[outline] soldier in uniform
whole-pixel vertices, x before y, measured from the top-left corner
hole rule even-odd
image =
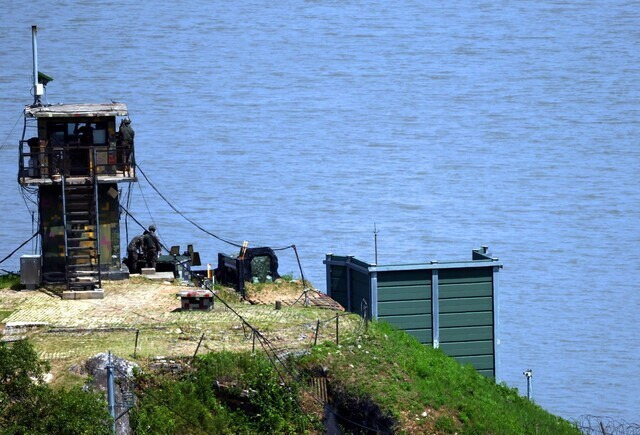
[[[138,273],[139,271],[137,266],[140,256],[142,249],[143,243],[143,239],[144,235],[138,235],[132,239],[127,248],[127,256],[130,273]]]
[[[79,128],[78,132],[80,136],[80,143],[85,146],[91,146],[94,144],[94,140],[93,135],[94,130],[89,122],[86,122],[84,127]]]
[[[155,233],[156,229],[155,225],[150,225],[148,232],[146,232],[143,238],[143,245],[146,256],[146,267],[153,268],[155,269],[157,260],[158,254],[161,250],[161,245]]]
[[[132,148],[133,148],[135,132],[131,126],[131,120],[128,118],[124,118],[121,123],[118,134],[119,142],[122,149],[122,159],[124,166],[124,171],[128,171],[130,164],[130,157]]]

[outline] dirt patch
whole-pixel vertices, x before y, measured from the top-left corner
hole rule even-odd
[[[276,301],[280,301],[283,306],[310,306],[322,308],[328,308],[341,311],[345,311],[343,307],[325,294],[313,288],[306,287],[306,294],[301,282],[296,280],[288,282],[280,279],[273,283],[246,284],[246,295],[248,301],[253,304],[270,305],[274,305]]]
[[[397,423],[393,417],[387,412],[383,410],[369,397],[362,397],[354,395],[350,393],[338,386],[329,383],[328,386],[330,401],[334,412],[330,411],[335,415],[337,423],[344,428],[346,433],[370,433],[393,434]]]

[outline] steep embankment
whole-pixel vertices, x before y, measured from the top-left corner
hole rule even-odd
[[[579,433],[570,423],[545,411],[522,397],[513,389],[498,385],[478,374],[470,367],[463,367],[441,352],[423,346],[406,334],[383,324],[372,324],[367,331],[345,337],[338,346],[332,341],[319,344],[308,355],[280,360],[268,353],[249,354],[213,353],[201,358],[195,371],[186,376],[160,375],[143,377],[139,394],[140,406],[134,414],[138,431],[161,429],[156,424],[171,425],[170,432],[219,431],[223,428],[231,432],[319,432],[323,430],[321,422],[324,414],[341,425],[347,432],[468,433]],[[329,406],[323,407],[325,384]],[[175,418],[178,413],[185,418]]]
[[[307,367],[326,366],[329,392],[338,413],[370,426],[377,413],[371,411],[373,403],[387,416],[395,420],[395,430],[413,432],[514,433],[579,433],[570,423],[545,411],[518,394],[517,390],[499,385],[479,374],[470,366],[464,367],[440,351],[423,346],[407,334],[396,330],[386,324],[373,324],[367,333],[339,347],[332,343],[326,343],[314,349],[312,354],[302,359],[301,363]]]
[[[466,433],[579,433],[567,422],[550,414],[520,396],[517,391],[494,383],[436,350],[421,345],[411,337],[384,324],[373,323],[367,328],[358,316],[315,307],[304,307],[300,284],[295,282],[249,287],[248,296],[271,303],[270,295],[292,303],[281,310],[274,310],[272,305],[252,305],[239,302],[231,290],[219,288],[230,306],[217,302],[213,310],[206,312],[181,312],[175,294],[181,287],[139,279],[126,283],[105,283],[105,300],[66,301],[49,292],[21,292],[0,289],[0,324],[22,323],[41,325],[24,331],[12,327],[11,339],[26,337],[32,341],[38,354],[51,361],[53,381],[55,387],[84,384],[87,377],[68,371],[96,353],[108,350],[138,363],[146,374],[139,378],[136,388],[137,404],[131,415],[137,433],[275,433],[324,432],[323,417],[328,416],[328,424],[340,423],[347,432]],[[159,355],[166,355],[181,363],[180,373],[158,373],[151,368]],[[336,314],[340,315],[339,346],[335,325]],[[260,329],[254,339],[250,325]],[[193,354],[198,351],[203,354],[192,363]]]

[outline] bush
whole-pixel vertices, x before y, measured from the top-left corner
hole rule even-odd
[[[0,289],[8,288],[12,290],[20,290],[22,287],[20,283],[20,276],[15,273],[7,273],[9,274],[0,275]]]
[[[43,374],[49,370],[49,364],[38,359],[37,354],[30,343],[26,339],[12,343],[0,342],[0,428],[3,433],[15,434],[32,433],[63,434],[109,434],[111,430],[111,418],[107,410],[107,404],[99,393],[85,392],[78,388],[71,389],[53,390],[47,385],[42,383]]]
[[[140,377],[138,385],[146,385],[139,394],[139,406],[132,414],[132,425],[137,433],[194,433],[198,432],[219,433],[299,433],[304,431],[304,417],[298,408],[296,390],[281,384],[267,357],[245,353],[221,352],[209,354],[198,359],[195,371],[178,379],[174,379],[169,376]]]

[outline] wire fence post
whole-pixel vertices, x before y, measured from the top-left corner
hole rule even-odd
[[[255,330],[252,330],[252,354],[255,354],[256,334]]]
[[[138,345],[139,331],[140,333],[139,329],[136,329],[135,343],[134,348],[133,358],[135,359],[136,357],[137,349]]]
[[[114,367],[112,361],[112,356],[110,350],[108,353],[108,358],[106,367],[107,373],[107,393],[109,414],[111,415],[112,419],[112,428],[114,433],[116,433],[116,427],[115,404],[115,399],[114,376]]]
[[[301,278],[303,290],[304,290],[306,286],[305,281],[304,273],[302,268],[299,256],[296,245],[294,244],[292,247],[294,251],[299,268],[301,274]]]
[[[192,362],[195,361],[196,356],[199,350],[201,344],[204,338],[205,334],[206,333],[202,333],[202,334],[199,341],[196,349],[193,356],[192,361]]]
[[[320,320],[318,318],[317,322],[316,329],[314,337],[314,342],[313,346],[315,347],[317,344],[318,333],[319,333]]]
[[[338,346],[339,342],[339,316],[340,315],[336,314],[336,343]]]

